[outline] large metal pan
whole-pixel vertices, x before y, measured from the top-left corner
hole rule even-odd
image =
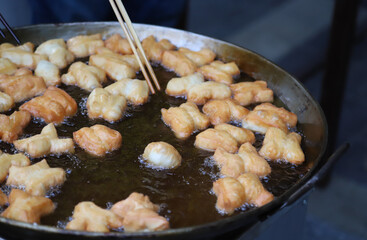
[[[202,225],[157,232],[127,233],[114,232],[110,233],[101,233],[70,231],[53,227],[23,223],[0,217],[0,235],[7,238],[36,239],[94,239],[106,238],[110,239],[127,238],[138,238],[189,239],[217,236],[226,232],[245,227],[271,212],[294,201],[315,183],[315,178],[311,178],[315,173],[326,161],[322,159],[327,143],[327,124],[323,113],[319,105],[312,97],[300,82],[278,66],[261,56],[249,50],[218,40],[189,32],[163,27],[149,25],[135,24],[136,30],[141,39],[154,34],[158,39],[167,38],[179,47],[185,47],[195,50],[199,50],[203,47],[208,47],[215,51],[220,58],[225,61],[235,61],[241,70],[256,79],[263,79],[267,81],[269,86],[285,105],[288,109],[297,114],[300,128],[304,135],[303,142],[304,151],[308,158],[307,164],[311,170],[292,187],[269,204],[265,206],[247,211],[235,216],[231,216],[222,220]],[[91,23],[53,24],[29,26],[15,29],[16,33],[23,42],[30,41],[37,45],[49,39],[56,38],[62,38],[67,39],[82,34],[101,33],[106,36],[116,33],[122,33],[120,26],[114,22],[97,22]],[[307,183],[310,178],[313,182]]]

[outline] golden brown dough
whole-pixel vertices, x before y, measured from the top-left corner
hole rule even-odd
[[[264,158],[259,155],[255,147],[251,144],[247,142],[247,143],[242,144],[238,151],[238,155],[243,159],[245,172],[250,172],[255,174],[260,177],[264,177],[270,174],[271,172],[271,168],[269,164]]]
[[[0,57],[8,59],[19,67],[26,67],[32,69],[32,70],[36,68],[37,64],[42,60],[47,60],[47,56],[46,55],[33,53],[34,47],[33,43],[28,42],[24,44],[19,46],[15,46],[11,44],[7,43],[1,44],[0,47]]]
[[[72,52],[77,58],[87,57],[88,56],[96,53],[96,49],[99,47],[103,47],[104,45],[101,34],[96,34],[92,35],[81,35],[71,38],[67,40],[67,44],[68,50]]]
[[[285,132],[288,132],[288,127],[295,127],[297,122],[297,117],[295,114],[288,111],[283,108],[279,108],[269,103],[264,103],[257,106],[243,119],[242,123],[242,127],[258,132],[265,134],[268,128],[273,127],[279,128]]]
[[[162,119],[166,125],[170,127],[175,134],[177,138],[185,139],[189,137],[194,131],[206,129],[210,124],[209,119],[205,114],[201,113],[197,106],[191,102],[187,102],[182,104],[178,107],[172,107],[167,110],[163,108],[161,110],[162,115]]]
[[[19,138],[17,137],[22,134],[24,128],[27,126],[31,119],[31,114],[25,111],[15,111],[9,116],[2,114],[0,114],[0,136],[1,140],[10,143]]]
[[[199,105],[203,105],[204,104],[208,101],[212,99],[225,99],[230,98],[231,94],[231,92],[230,88],[226,85],[222,83],[219,83],[211,81],[207,81],[200,84],[195,85],[189,89],[187,99],[188,97],[188,101],[191,101]]]
[[[221,212],[228,214],[232,214],[235,210],[237,208],[241,207],[245,203],[246,199],[245,190],[241,183],[235,178],[230,177],[226,177],[217,180],[213,184],[213,190],[217,197],[216,208]]]
[[[16,64],[15,64],[8,59],[4,58],[0,58],[0,74],[6,74],[10,75],[14,74],[17,69],[17,68]]]
[[[181,165],[181,162],[182,158],[178,151],[171,145],[165,142],[150,142],[146,147],[142,156],[147,162],[155,166],[166,169],[173,168],[175,168]]]
[[[240,145],[245,143],[247,142],[251,143],[251,144],[255,142],[255,136],[252,131],[242,128],[234,126],[229,124],[223,123],[224,124],[219,124],[214,127],[214,129],[219,130],[225,131],[231,135]]]
[[[87,64],[80,62],[75,62],[69,67],[68,72],[67,74],[63,74],[61,78],[61,80],[64,84],[69,85],[77,85],[81,88],[88,91],[91,91],[96,88],[101,88],[103,83],[107,81],[106,73],[102,70],[96,67],[87,65]]]
[[[245,108],[238,104],[235,100],[231,99],[226,99],[222,100],[211,100],[204,105],[203,107],[203,111],[209,118],[212,124],[215,125],[232,121],[241,121],[249,112],[249,110]]]
[[[43,95],[38,97],[34,98],[20,106],[20,110],[31,112],[32,116],[42,118],[47,123],[60,123],[65,119],[63,118],[69,117],[75,114],[77,110],[77,105],[74,99],[63,90],[53,86],[49,86]]]
[[[40,223],[40,219],[41,217],[52,213],[56,207],[51,200],[45,197],[39,196],[33,196],[30,194],[18,189],[12,189],[12,190],[9,196],[9,200],[10,206],[0,215],[3,217],[20,221],[30,223]]]
[[[14,105],[14,101],[8,94],[1,92],[0,93],[0,112],[4,112],[10,110]]]
[[[267,83],[264,81],[258,80],[254,82],[242,82],[234,84],[230,86],[233,93],[233,98],[239,102],[240,104],[244,106],[249,105],[254,103],[269,102],[273,102],[273,92],[271,89],[267,88]]]
[[[9,170],[9,176],[6,182],[7,185],[25,186],[25,191],[32,195],[39,196],[45,196],[46,192],[53,187],[60,185],[64,183],[66,179],[66,175],[65,171],[61,168],[50,168],[45,159],[37,163],[30,166],[23,167],[11,166]]]
[[[122,116],[126,108],[127,104],[125,97],[120,95],[113,95],[109,93],[109,92],[102,88],[95,88],[89,96],[87,102],[88,116],[91,118],[102,118],[108,121],[113,122],[119,120]]]
[[[105,47],[113,51],[114,52],[121,54],[129,54],[127,55],[133,54],[133,52],[127,39],[126,38],[122,38],[121,35],[116,33],[117,34],[114,34],[110,37],[105,40]]]
[[[109,92],[110,94],[115,95],[120,95],[125,97],[128,101],[130,103],[134,105],[140,105],[145,103],[148,102],[149,98],[149,89],[147,84],[146,81],[135,79],[122,79],[106,87],[105,90]]]
[[[136,76],[136,72],[139,71],[140,67],[136,59],[135,55],[121,55],[116,53],[112,53],[102,52],[104,53],[99,53],[95,55],[90,56],[89,60],[89,64],[97,67],[105,71],[108,77],[115,81],[127,78],[133,78]]]
[[[182,53],[189,59],[198,67],[200,67],[206,64],[213,62],[216,56],[216,54],[211,50],[207,48],[204,48],[199,51],[193,51],[189,49],[182,47],[177,50]]]
[[[46,85],[42,77],[33,76],[31,71],[27,69],[18,69],[13,75],[0,74],[0,90],[12,97],[15,102],[20,102],[38,95],[42,94],[46,89]]]
[[[60,72],[58,67],[52,63],[48,61],[44,60],[41,60],[38,64],[35,70],[35,76],[42,77],[45,82],[46,86],[53,86],[58,85],[61,83]]]
[[[195,64],[181,52],[177,51],[169,50],[165,51],[164,52],[162,58],[162,65],[169,69],[174,71],[175,72],[180,76],[185,76],[193,74],[196,70],[197,68]]]
[[[214,151],[218,148],[220,147],[227,151],[228,152],[233,153],[237,152],[238,148],[238,144],[235,138],[231,135],[225,131],[221,130],[218,130],[210,128],[198,134],[196,137],[195,144],[194,142],[195,147],[203,149],[209,151]]]
[[[126,199],[116,203],[112,206],[111,211],[123,218],[123,224],[125,231],[131,232],[140,231],[155,231],[164,230],[169,228],[169,222],[163,217],[158,215],[159,206],[152,203],[149,199],[149,197],[139,193],[133,192]]]
[[[196,73],[180,78],[173,78],[167,83],[166,92],[168,95],[173,96],[187,96],[187,94],[190,88],[191,88],[195,85],[203,83],[204,81],[203,75],[199,73]]]
[[[78,145],[89,153],[98,156],[103,156],[107,153],[120,148],[122,142],[122,138],[120,133],[103,125],[98,124],[91,127],[85,127],[73,133],[74,140]]]
[[[229,85],[233,83],[233,77],[240,74],[240,71],[236,64],[233,62],[228,63],[224,63],[220,61],[215,61],[211,63],[212,64],[202,66],[198,71],[203,74],[204,78],[210,80],[222,83]]]
[[[1,190],[0,191],[0,206],[2,207],[8,204],[8,198],[6,194]]]
[[[245,190],[245,202],[252,204],[258,207],[262,206],[270,202],[274,199],[274,196],[264,188],[258,176],[253,173],[245,173],[243,174],[236,179],[241,183]]]
[[[11,154],[3,153],[0,150],[0,183],[3,182],[6,178],[9,172],[9,168],[12,166],[17,166],[21,167],[28,166],[30,165],[30,161],[29,158],[22,153],[15,154]]]
[[[153,35],[150,35],[142,41],[142,46],[146,55],[149,61],[150,60],[156,62],[161,62],[164,51],[169,50],[173,50],[177,47],[168,40],[167,39],[163,39],[158,42],[155,39]]]
[[[111,211],[100,208],[92,202],[86,201],[85,202],[81,202],[76,205],[73,212],[73,216],[71,221],[66,225],[66,229],[73,230],[87,231],[102,232],[108,232],[112,228],[118,228],[122,227],[122,219],[117,215]]]
[[[51,39],[49,40],[44,42],[38,46],[35,52],[35,53],[39,54],[43,54],[48,56],[49,62],[53,63],[56,66],[60,69],[64,68],[72,62],[73,62],[75,58],[73,54],[68,50],[64,40],[62,39]]]
[[[304,154],[300,146],[301,140],[301,136],[294,132],[287,134],[281,130],[276,128],[269,128],[266,133],[262,148],[259,150],[260,155],[272,160],[276,160],[283,159],[291,163],[296,164],[300,164],[304,162],[305,158]]]
[[[37,135],[19,140],[14,141],[13,143],[16,149],[25,152],[34,158],[45,156],[51,154],[74,153],[74,141],[70,138],[58,138],[57,132],[54,124],[50,123],[42,129],[41,133]]]
[[[245,171],[244,162],[242,158],[237,154],[233,154],[226,151],[222,148],[220,147],[215,150],[213,157],[213,158],[220,169],[220,173],[225,176],[228,177],[233,177],[235,178],[246,172]]]

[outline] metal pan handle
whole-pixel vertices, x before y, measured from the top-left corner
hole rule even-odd
[[[291,195],[289,199],[280,207],[283,208],[290,205],[303,195],[314,187],[317,183],[320,180],[324,177],[330,169],[331,167],[336,161],[349,147],[349,143],[345,143],[339,147],[329,158],[323,166],[318,169],[315,173],[304,185]]]

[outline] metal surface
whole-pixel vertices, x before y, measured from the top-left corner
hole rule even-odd
[[[185,47],[195,50],[199,50],[203,47],[207,47],[215,51],[220,59],[224,61],[235,61],[240,69],[256,79],[261,79],[267,81],[268,85],[286,106],[291,111],[298,115],[299,127],[303,135],[303,148],[307,158],[306,163],[311,170],[291,188],[267,205],[244,212],[236,216],[229,217],[219,221],[202,225],[157,232],[127,233],[114,232],[108,233],[102,233],[75,231],[70,231],[46,226],[29,224],[11,220],[4,218],[0,218],[0,233],[7,238],[48,239],[79,239],[84,238],[107,239],[132,238],[191,239],[216,236],[240,228],[244,228],[257,221],[271,212],[276,210],[288,200],[292,194],[302,187],[320,165],[327,143],[327,127],[325,118],[319,105],[305,89],[303,85],[282,69],[259,55],[250,51],[222,41],[184,31],[162,27],[148,25],[134,24],[135,28],[141,39],[153,34],[159,40],[163,38],[170,39],[177,47]],[[53,38],[62,38],[67,39],[82,34],[102,33],[105,38],[115,33],[123,34],[118,23],[106,22],[97,23],[79,23],[55,25],[51,24],[30,26],[16,29],[16,33],[23,42],[31,41],[36,45]]]

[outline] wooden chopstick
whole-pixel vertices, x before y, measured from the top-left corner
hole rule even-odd
[[[145,67],[140,58],[140,56],[137,51],[133,41],[131,38],[132,37],[134,38],[140,52],[143,57],[144,60],[149,72],[151,75],[156,86],[159,91],[160,87],[156,77],[152,68],[149,62],[146,57],[145,53],[141,46],[140,41],[137,36],[125,9],[121,1],[117,4],[119,4],[120,11],[117,8],[116,4],[114,0],[109,0],[110,3],[119,22],[133,51],[136,57],[143,74],[152,94],[155,94],[155,91],[151,82],[148,74],[146,71]],[[120,12],[124,18],[129,29],[129,32],[125,25],[125,23],[121,16],[120,17]],[[127,18],[130,23],[129,25],[127,22]]]
[[[18,38],[15,34],[14,32],[8,24],[5,19],[2,15],[0,12],[0,20],[5,27],[11,34],[14,39],[15,39],[19,46],[21,44],[20,40]],[[0,33],[3,33],[1,34],[5,39],[5,36],[3,32]]]

